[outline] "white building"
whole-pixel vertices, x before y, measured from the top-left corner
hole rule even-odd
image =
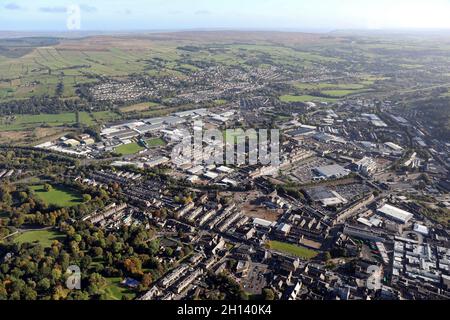
[[[377,210],[378,212],[379,213],[383,215],[389,219],[405,224],[407,223],[413,218],[413,214],[401,209],[400,209],[388,204],[387,204]]]

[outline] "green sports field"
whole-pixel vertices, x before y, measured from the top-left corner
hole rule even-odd
[[[115,152],[123,156],[135,154],[145,149],[145,148],[141,146],[137,143],[132,143],[128,144],[122,145],[115,149]]]
[[[147,143],[149,147],[155,147],[164,146],[167,144],[160,138],[156,138],[154,139],[150,139],[145,142]]]
[[[268,247],[273,250],[277,251],[291,255],[304,259],[308,260],[314,258],[318,254],[316,251],[312,250],[299,246],[282,242],[276,241],[269,241],[268,243]]]

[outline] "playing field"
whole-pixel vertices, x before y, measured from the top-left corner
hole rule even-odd
[[[123,156],[135,154],[145,149],[137,143],[132,143],[128,144],[122,145],[115,149],[115,152]]]
[[[167,144],[160,138],[156,138],[154,139],[150,139],[146,141],[147,145],[150,147],[155,147],[164,146]]]
[[[53,186],[50,191],[44,191],[44,185],[37,185],[30,187],[40,199],[46,203],[46,204],[61,207],[69,207],[77,205],[83,202],[80,194],[73,190],[62,186]]]
[[[50,247],[54,240],[63,241],[65,238],[65,236],[55,231],[49,230],[39,230],[35,231],[28,231],[21,234],[14,239],[14,242],[19,243],[32,243],[37,242],[44,247]]]
[[[269,240],[268,245],[270,249],[291,255],[304,259],[308,260],[314,258],[318,254],[316,251],[312,250],[302,247],[291,244],[281,242],[277,241],[270,241]]]

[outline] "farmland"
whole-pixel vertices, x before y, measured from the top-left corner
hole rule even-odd
[[[48,114],[26,115],[5,116],[0,118],[0,131],[14,131],[27,130],[39,127],[54,127],[71,126],[77,124],[76,113],[60,113],[58,114]],[[79,113],[79,119],[80,123],[87,126],[92,126],[99,122],[107,122],[121,118],[118,114],[110,111],[101,111],[92,113],[84,112]]]

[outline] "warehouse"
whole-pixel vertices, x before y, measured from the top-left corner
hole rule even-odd
[[[335,191],[322,187],[318,187],[306,190],[307,195],[309,199],[315,203],[320,203],[324,207],[334,207],[346,204],[349,202]]]
[[[413,214],[401,209],[395,207],[388,204],[387,204],[377,210],[378,212],[379,213],[392,220],[405,224],[409,222],[413,217]]]
[[[336,179],[344,177],[349,175],[350,171],[346,169],[339,165],[334,164],[336,165],[332,165],[319,167],[314,168],[313,171],[320,177],[322,177],[326,179]]]

